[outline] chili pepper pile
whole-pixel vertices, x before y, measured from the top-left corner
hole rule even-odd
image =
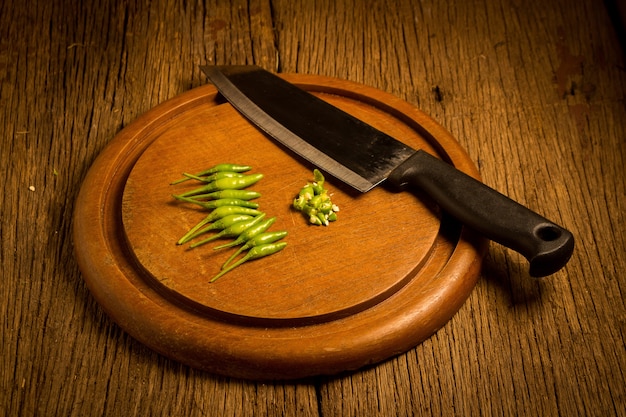
[[[323,225],[328,226],[330,222],[336,221],[339,207],[332,203],[328,190],[324,188],[325,179],[323,175],[318,169],[314,169],[314,182],[306,184],[300,191],[298,195],[294,200],[292,205],[296,210],[300,211],[309,218],[310,223],[316,225]]]
[[[196,174],[183,173],[183,178],[170,184],[174,185],[189,180],[200,182],[202,186],[172,197],[180,201],[195,204],[209,211],[208,215],[178,240],[177,244],[181,245],[212,231],[218,231],[208,237],[190,244],[191,249],[222,238],[233,238],[231,242],[214,247],[214,251],[241,245],[239,249],[228,258],[221,268],[220,272],[209,281],[212,282],[247,261],[264,257],[279,252],[286,246],[286,242],[278,242],[287,235],[287,231],[267,231],[276,220],[275,216],[266,220],[266,214],[259,210],[259,203],[250,201],[260,197],[260,193],[246,189],[263,178],[263,174],[245,174],[252,168],[249,166],[223,163]],[[235,261],[235,260],[244,251],[248,252]]]

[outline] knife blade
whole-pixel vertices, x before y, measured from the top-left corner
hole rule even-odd
[[[257,66],[200,66],[202,70],[224,98],[245,117],[270,136],[300,156],[336,178],[362,192],[366,192],[384,181],[397,189],[418,188],[425,192],[447,213],[485,237],[520,253],[529,261],[529,274],[535,278],[550,275],[564,267],[571,257],[574,247],[574,238],[571,232],[491,188],[423,150],[416,150],[304,90]]]

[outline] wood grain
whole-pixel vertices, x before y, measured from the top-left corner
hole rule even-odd
[[[440,1],[286,1],[90,2],[10,0],[0,4],[0,154],[5,192],[0,211],[0,260],[4,272],[0,295],[0,402],[6,415],[305,415],[316,416],[399,415],[626,415],[624,276],[626,185],[624,178],[626,125],[624,54],[603,2],[558,0],[446,2]],[[372,368],[346,375],[287,384],[251,382],[217,377],[168,361],[132,339],[108,319],[84,285],[74,258],[71,237],[71,215],[81,182],[96,157],[119,130],[162,101],[205,83],[197,65],[208,63],[231,64],[259,63],[268,69],[333,76],[364,83],[392,93],[417,105],[453,133],[479,167],[485,182],[574,231],[578,245],[566,269],[544,280],[529,281],[524,263],[511,252],[492,244],[477,287],[450,323],[417,348]]]

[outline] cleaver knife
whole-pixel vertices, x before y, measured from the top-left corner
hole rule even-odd
[[[412,148],[302,89],[259,67],[258,66],[201,66],[202,70],[224,98],[245,117],[267,134],[301,157],[361,192],[366,192],[384,181],[399,191],[413,186],[425,192],[446,212],[466,226],[488,238],[520,253],[529,261],[529,274],[534,277],[543,277],[557,272],[567,263],[573,253],[574,241],[572,233],[426,152]]]

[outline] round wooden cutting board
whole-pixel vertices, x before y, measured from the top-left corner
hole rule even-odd
[[[444,325],[462,305],[475,285],[486,242],[441,213],[423,194],[386,190],[382,185],[363,195],[327,176],[326,185],[339,209],[338,220],[327,227],[310,225],[305,217],[291,208],[292,199],[307,181],[312,181],[313,166],[301,160],[264,135],[221,98],[212,85],[204,85],[162,103],[122,130],[99,156],[84,181],[75,207],[73,235],[78,262],[88,287],[105,311],[129,334],[164,355],[197,368],[224,375],[258,379],[288,379],[353,370],[383,360],[414,347]],[[287,230],[287,247],[276,255],[245,263],[213,283],[208,282],[236,249],[213,250],[222,240],[192,249],[176,243],[181,236],[209,213],[199,207],[173,199],[171,195],[199,186],[192,181],[171,185],[184,172],[194,173],[223,162],[252,165],[252,173],[263,173],[264,179],[249,188],[261,193],[259,210],[276,219],[270,231]],[[477,179],[476,168],[451,135],[412,105],[384,92],[347,81],[315,76],[281,75],[289,81],[417,149],[426,149]]]

